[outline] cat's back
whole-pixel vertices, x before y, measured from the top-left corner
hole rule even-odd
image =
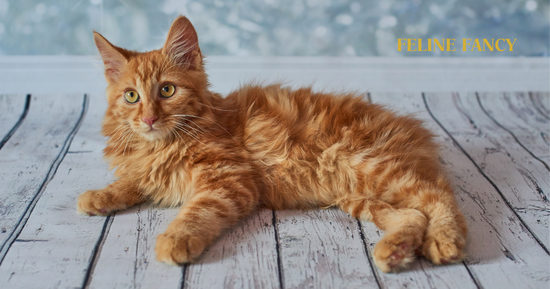
[[[436,149],[430,132],[422,127],[421,122],[410,116],[401,116],[381,106],[369,103],[364,95],[356,93],[337,93],[315,92],[309,87],[293,89],[279,85],[262,86],[258,85],[248,85],[228,95],[224,100],[224,107],[230,116],[224,122],[231,127],[234,132],[241,137],[247,149],[259,156],[273,154],[283,158],[294,157],[306,159],[317,156],[323,151],[338,143],[345,141],[352,147],[369,147],[375,143],[382,144],[384,151],[390,146],[392,151],[409,150],[413,144],[423,148]]]
[[[243,87],[227,96],[226,100],[242,126],[244,135],[248,137],[252,135],[279,136],[296,144],[296,142],[316,139],[320,137],[325,138],[338,138],[341,128],[353,126],[358,122],[363,122],[367,118],[377,117],[385,111],[376,105],[368,104],[363,96],[353,93],[333,93],[313,92],[310,87],[295,89],[274,85],[266,86],[250,85]]]
[[[380,126],[410,126],[410,121],[406,118],[400,118],[380,106],[368,103],[365,97],[356,93],[335,93],[315,92],[309,87],[297,89],[292,89],[278,85],[263,86],[255,85],[250,85],[233,92],[224,99],[225,104],[224,108],[231,116],[223,120],[236,134],[241,136],[248,150],[259,156],[269,155],[276,155],[281,158],[295,157],[308,159],[315,156],[343,139],[346,135],[362,143],[374,139],[380,130],[385,130]]]

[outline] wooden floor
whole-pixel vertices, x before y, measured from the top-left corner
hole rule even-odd
[[[407,270],[398,274],[383,274],[372,263],[371,252],[382,233],[371,223],[361,222],[338,210],[294,211],[259,211],[225,234],[210,247],[197,263],[179,268],[155,262],[153,247],[157,235],[165,229],[178,210],[140,207],[106,218],[78,216],[75,211],[76,198],[84,190],[101,188],[114,179],[101,156],[104,140],[99,133],[101,118],[106,106],[101,95],[67,95],[58,97],[13,95],[0,95],[0,134],[3,138],[0,151],[0,263],[0,283],[3,288],[331,288],[548,288],[550,283],[549,220],[550,102],[549,92],[472,93],[373,93],[369,95],[373,102],[386,104],[399,111],[415,113],[435,133],[442,144],[441,162],[447,169],[456,189],[456,198],[468,220],[470,231],[466,262],[449,266],[434,266],[422,258]]]
[[[114,180],[101,156],[105,140],[99,133],[101,121],[106,106],[104,95],[91,89],[91,94],[50,93],[57,87],[51,84],[43,90],[51,94],[2,94],[8,86],[23,82],[23,76],[0,86],[0,288],[328,288],[549,288],[550,284],[550,201],[550,95],[549,91],[418,93],[372,91],[367,97],[373,102],[387,105],[400,112],[414,113],[435,133],[442,146],[440,161],[446,168],[456,191],[456,198],[468,221],[470,233],[466,250],[468,257],[463,263],[446,266],[434,266],[424,259],[418,259],[409,269],[397,274],[384,274],[375,267],[371,258],[372,249],[382,234],[372,223],[361,222],[338,210],[292,211],[259,211],[228,231],[205,252],[197,263],[181,267],[173,267],[155,261],[154,248],[156,238],[176,215],[177,210],[139,207],[105,218],[76,215],[76,198],[87,189],[100,189]],[[0,61],[0,75],[5,79],[9,74],[5,68],[10,63]],[[503,87],[512,87],[514,78],[510,75]],[[220,79],[224,70],[220,68],[213,77]]]

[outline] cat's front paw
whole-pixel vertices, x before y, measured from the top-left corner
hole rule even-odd
[[[97,215],[106,216],[114,211],[122,209],[120,204],[114,203],[110,194],[101,190],[90,190],[80,195],[77,202],[77,213],[84,215],[93,216]]]
[[[203,251],[205,247],[205,242],[196,237],[186,234],[181,234],[165,232],[157,237],[155,251],[157,260],[172,265],[178,265],[194,261]]]

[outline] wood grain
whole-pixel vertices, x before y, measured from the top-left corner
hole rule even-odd
[[[177,215],[178,209],[167,209],[163,210],[151,208],[144,205],[127,211],[118,212],[114,218],[100,252],[92,275],[89,284],[89,288],[179,288],[182,277],[182,268],[161,263],[156,261],[154,249],[157,235],[163,233],[169,223]]]
[[[101,150],[105,139],[99,134],[101,120],[105,106],[103,98],[92,98],[86,117],[81,126],[55,175],[43,192],[25,226],[11,247],[0,268],[0,284],[4,284],[1,288],[80,288],[87,272],[93,252],[105,222],[105,218],[93,218],[76,215],[76,197],[85,190],[104,186],[112,180],[112,175],[108,170],[108,166],[102,159]],[[57,119],[66,125],[73,113],[66,106],[74,102],[75,109],[82,109],[82,96],[68,98],[52,97],[33,101],[34,107],[47,115],[58,115]],[[38,125],[21,129],[30,133],[41,132]],[[37,121],[60,130],[59,125],[44,123],[44,116]],[[26,122],[32,120],[33,113],[29,113],[29,118]],[[57,106],[62,102],[62,107]]]
[[[0,262],[24,225],[35,203],[39,198],[45,186],[53,175],[62,158],[64,151],[68,148],[70,135],[77,125],[82,112],[82,96],[73,96],[65,98],[40,96],[41,97],[33,97],[27,118],[20,127],[0,151],[0,196],[0,226],[2,233],[0,233]],[[55,111],[56,117],[51,117],[50,110]]]
[[[28,106],[25,105],[28,101],[30,104],[30,97],[26,97],[22,95],[0,95],[0,150],[4,145],[15,132],[18,127],[23,120],[26,115],[26,112],[28,112]]]
[[[486,177],[496,186],[508,205],[512,207],[528,228],[542,245],[547,253],[550,245],[549,234],[549,222],[550,204],[548,198],[550,191],[550,181],[547,168],[516,142],[511,135],[493,122],[481,109],[474,93],[462,93],[460,94],[426,94],[426,100],[435,117],[455,139],[468,155],[478,166]]]
[[[326,210],[296,211],[280,211],[276,213],[283,284],[283,288],[377,288],[378,284],[369,263],[360,234],[357,221],[342,211],[334,209]]]
[[[550,120],[539,113],[527,93],[517,93],[478,93],[478,99],[483,110],[499,126],[510,133],[516,141],[536,158],[543,163],[549,171],[550,149]]]
[[[550,119],[550,92],[529,92],[529,97],[534,106],[544,118]]]
[[[273,219],[272,210],[260,210],[243,220],[236,226],[227,230],[200,258],[197,262],[187,266],[183,287],[184,288],[279,288],[279,271],[277,257],[275,230],[272,223]]]
[[[425,126],[437,135],[436,139],[441,145],[440,160],[454,185],[457,201],[469,224],[469,239],[466,249],[467,259],[465,263],[475,282],[480,288],[546,288],[549,282],[550,270],[548,262],[548,255],[528,231],[512,209],[506,205],[503,198],[487,179],[482,175],[474,164],[463,152],[463,148],[446,133],[429,114],[422,99],[421,95],[415,94],[398,95],[394,94],[373,94],[372,97],[375,102],[391,103],[393,107],[402,112],[414,113],[417,117],[425,121]],[[452,98],[451,94],[440,93],[432,95],[433,99],[437,97],[441,101],[445,98]],[[451,282],[452,277],[447,277],[444,282]],[[458,138],[463,137],[458,134],[451,136]],[[454,288],[463,288],[460,284]],[[444,112],[448,112],[451,108],[447,108]]]

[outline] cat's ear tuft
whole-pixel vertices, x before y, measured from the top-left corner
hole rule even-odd
[[[198,36],[191,22],[185,16],[180,16],[175,19],[170,28],[167,39],[163,48],[162,47],[162,52],[173,59],[176,63],[190,68],[191,69],[197,69],[202,67],[202,55],[198,43]]]
[[[97,47],[104,63],[105,69],[105,76],[108,82],[113,82],[117,80],[122,70],[126,64],[127,60],[125,56],[112,44],[107,40],[100,34],[94,30],[94,40]]]

